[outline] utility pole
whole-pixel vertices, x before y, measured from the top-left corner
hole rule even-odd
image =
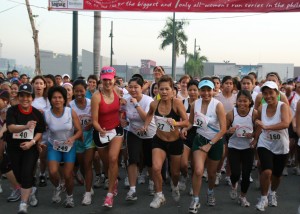
[[[35,55],[34,53],[35,59],[35,75],[39,75],[41,74],[40,63],[40,55],[39,48],[38,35],[39,31],[37,30],[35,26],[34,17],[38,17],[33,15],[31,10],[29,0],[25,0],[28,13],[30,21],[33,34],[32,39],[33,37],[34,43],[34,47]]]
[[[176,40],[175,33],[176,32],[175,29],[176,27],[175,12],[173,12],[173,33],[172,37],[173,35],[172,51],[172,77],[175,82],[176,78],[176,71],[175,64],[176,66],[175,61],[176,60],[175,45]]]
[[[113,21],[111,21],[111,31],[109,36],[111,39],[111,44],[110,59],[110,66],[114,65],[113,64],[113,53],[114,55],[113,48]]]
[[[78,74],[78,11],[73,11],[73,32],[72,37],[73,35],[72,44],[72,79],[75,80],[77,78]]]
[[[100,74],[101,64],[102,63],[101,60],[101,12],[99,11],[95,11],[94,14],[94,31],[93,50],[93,55],[94,63],[93,61],[94,67],[94,74],[98,76]]]
[[[197,45],[196,43],[196,39],[195,37],[194,46],[194,57],[196,60],[197,47],[199,51],[201,50],[200,45]]]

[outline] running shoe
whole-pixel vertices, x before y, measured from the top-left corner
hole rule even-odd
[[[222,178],[222,174],[220,173],[216,173],[215,186],[218,186],[219,185]]]
[[[265,211],[265,209],[268,205],[268,199],[263,199],[262,196],[259,200],[259,201],[256,205],[256,209],[260,211]]]
[[[53,191],[52,202],[55,203],[59,203],[61,202],[61,198],[62,188],[60,185]]]
[[[113,195],[112,197],[108,196],[106,196],[103,206],[105,207],[112,208],[113,204]]]
[[[39,201],[38,202],[37,195],[37,189],[36,187],[32,187],[32,189],[31,193],[29,197],[29,205],[33,207],[36,207],[37,206]]]
[[[198,210],[200,207],[201,206],[199,202],[196,202],[194,198],[193,198],[190,204],[189,209],[189,213],[193,213],[195,214],[199,211]]]
[[[137,196],[136,192],[129,190],[126,197],[126,201],[136,201],[137,200]]]
[[[163,194],[160,195],[160,196],[157,194],[155,194],[153,200],[150,204],[150,207],[153,208],[158,208],[164,204],[165,204],[166,200]]]
[[[271,192],[270,194],[269,192],[268,199],[268,205],[271,207],[277,207],[277,196],[276,192]]]
[[[145,182],[145,174],[144,176],[141,172],[138,176],[138,184],[144,184]]]
[[[16,189],[12,190],[12,191],[10,195],[7,199],[7,202],[15,202],[19,200],[20,200],[21,196],[21,190],[19,189]]]
[[[73,208],[75,206],[73,196],[67,196],[65,202],[64,201],[65,208]]]
[[[187,178],[182,175],[181,174],[178,185],[180,191],[185,191],[186,187],[186,182]]]
[[[93,183],[94,188],[99,188],[103,185],[102,184],[101,176],[95,176],[95,180],[94,185]]]
[[[210,206],[215,206],[216,204],[216,200],[214,194],[214,192],[210,193],[207,193],[207,205]]]
[[[130,186],[128,176],[126,176],[124,180],[124,186],[127,188],[131,187]]]
[[[39,185],[38,183],[39,187],[43,187],[47,186],[47,180],[45,176],[46,175],[40,175],[39,178]]]
[[[21,202],[19,206],[19,209],[18,214],[27,214],[27,210],[28,206],[27,203]]]
[[[82,205],[87,206],[91,204],[92,202],[92,198],[91,194],[92,196],[91,192],[86,192],[83,196]]]
[[[153,180],[149,180],[148,191],[149,189],[149,195],[153,196],[155,193],[154,187],[154,183]]]
[[[238,204],[239,204],[243,207],[249,207],[250,205],[251,204],[247,201],[246,197],[239,196],[238,200]]]

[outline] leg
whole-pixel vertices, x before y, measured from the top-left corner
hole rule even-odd
[[[240,165],[241,167],[241,150],[239,150],[232,148],[228,148],[228,159],[230,166],[231,170],[231,174],[230,179],[231,179],[232,187],[236,187],[236,184],[240,178],[240,174],[241,170]],[[249,180],[249,177],[248,178]]]
[[[162,192],[162,177],[161,172],[163,163],[166,158],[166,154],[165,151],[159,148],[156,148],[152,149],[152,174],[156,192]]]
[[[207,154],[200,150],[197,150],[193,152],[193,165],[194,171],[192,180],[193,194],[194,197],[198,197],[199,196],[202,183],[202,178],[204,170],[204,164],[207,158]]]
[[[84,152],[84,162],[83,164],[84,168],[85,184],[86,192],[90,192],[91,190],[93,178],[92,164],[93,160],[94,150],[92,147]]]
[[[170,155],[171,163],[170,162],[171,171],[171,175],[172,181],[174,186],[176,187],[178,184],[180,173],[180,167],[181,155]]]
[[[250,176],[252,168],[254,157],[254,153],[252,149],[246,149],[242,151],[241,159],[242,163],[242,174],[241,191],[241,196],[243,196],[243,198],[246,194],[250,184]]]

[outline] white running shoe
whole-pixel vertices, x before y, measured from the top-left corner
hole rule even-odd
[[[36,196],[37,196],[37,187],[32,187],[32,188],[29,198],[29,205],[33,207],[36,207],[37,206],[39,201],[38,200]]]
[[[271,192],[270,194],[269,192],[268,199],[268,205],[271,207],[277,207],[277,196],[276,192]]]
[[[262,196],[259,200],[259,201],[256,205],[256,209],[260,211],[265,211],[265,209],[268,205],[268,199],[263,199]]]
[[[124,180],[124,185],[126,188],[130,187],[128,176],[126,176],[126,178]]]
[[[144,176],[141,172],[138,176],[138,184],[144,184],[145,182],[145,174]]]
[[[82,205],[87,206],[91,204],[92,202],[92,198],[91,194],[92,196],[91,192],[85,192],[85,194],[83,196]]]
[[[231,187],[230,196],[231,199],[234,200],[238,197],[237,186],[237,184],[235,188],[233,187]]]
[[[59,186],[53,191],[52,202],[55,203],[59,203],[61,202],[61,198],[62,188],[63,187]]]
[[[27,209],[28,207],[27,203],[21,202],[19,206],[19,209],[18,214],[26,214],[27,213]]]
[[[180,199],[180,193],[178,185],[175,187],[173,185],[172,190],[172,196],[174,200],[174,201],[178,202]]]
[[[205,167],[202,177],[203,178],[207,179],[208,177],[207,169]]]
[[[214,194],[214,192],[210,193],[207,193],[207,205],[210,206],[215,206],[216,204],[216,200]]]
[[[185,191],[186,187],[186,182],[187,178],[182,175],[181,174],[178,185],[180,191]]]
[[[251,204],[247,201],[246,197],[239,196],[238,200],[238,204],[239,204],[243,207],[249,207],[250,205]]]
[[[153,200],[150,204],[150,207],[153,208],[158,208],[164,204],[165,204],[166,200],[163,194],[160,196],[157,194],[155,194]]]
[[[231,181],[229,176],[226,176],[225,179],[225,181],[228,186],[232,186]]]
[[[201,206],[200,203],[195,201],[194,198],[193,198],[190,204],[189,209],[189,213],[193,213],[195,214],[199,211],[198,210],[200,207]]]
[[[103,185],[102,184],[101,176],[95,176],[95,180],[94,185],[93,183],[94,188],[99,188]]]
[[[134,191],[129,190],[126,196],[126,201],[136,201],[138,199],[137,196],[136,192]]]
[[[192,196],[193,196],[193,190],[192,185],[190,188],[189,195]]]
[[[64,203],[66,208],[73,208],[75,206],[73,196],[67,196],[65,202]]]
[[[288,168],[286,167],[284,167],[282,174],[284,176],[288,176]]]
[[[216,173],[215,187],[216,185],[217,187],[220,183],[220,181],[222,177],[221,171],[220,173]]]

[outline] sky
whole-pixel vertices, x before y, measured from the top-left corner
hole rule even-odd
[[[210,62],[218,62],[229,61],[233,63],[248,65],[254,65],[260,63],[292,63],[296,66],[300,66],[300,13],[176,13],[176,19],[186,19],[190,24],[184,28],[189,39],[187,45],[189,54],[194,52],[194,39],[201,48],[200,55],[205,55]],[[117,64],[140,65],[140,59],[150,59],[156,61],[158,65],[164,65],[171,66],[172,59],[171,54],[172,50],[171,46],[163,50],[159,49],[162,40],[157,38],[160,31],[164,27],[167,17],[172,17],[173,13],[135,12],[102,12],[102,28],[101,55],[110,57],[110,31],[111,21],[113,21],[114,34],[113,43],[114,54],[113,58],[117,60]],[[0,0],[0,40],[3,45],[1,57],[16,59],[18,64],[34,66],[34,48],[31,28],[24,0]],[[71,54],[72,50],[72,12],[47,11],[48,0],[29,0],[33,14],[39,16],[35,18],[36,27],[39,31],[39,44],[41,50],[50,50],[56,53]],[[79,12],[79,54],[83,48],[93,52],[93,12]],[[185,56],[181,55],[177,60],[177,66],[183,66]]]

